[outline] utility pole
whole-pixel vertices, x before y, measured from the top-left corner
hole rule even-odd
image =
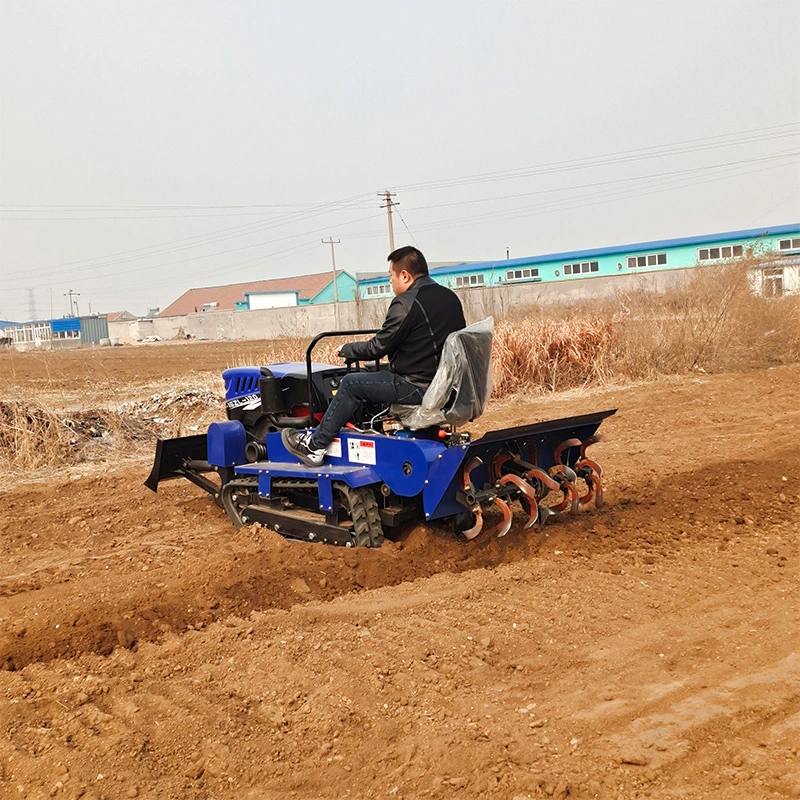
[[[320,242],[330,244],[332,263],[333,282],[334,290],[335,314],[335,324],[338,330],[339,324],[339,297],[337,279],[337,273],[335,259],[334,245],[340,243],[340,239],[335,240],[330,236],[326,239],[322,239]]]
[[[394,252],[395,248],[394,239],[392,215],[392,208],[399,205],[399,203],[393,201],[392,198],[397,195],[387,189],[382,192],[378,192],[378,196],[385,198],[386,205],[381,205],[381,208],[386,208],[387,210],[388,225],[390,248],[390,252]]]
[[[71,288],[68,293],[64,293],[63,296],[68,297],[70,302],[70,315],[71,317],[75,316],[73,309],[73,297],[79,297],[80,295],[79,293],[75,293]]]

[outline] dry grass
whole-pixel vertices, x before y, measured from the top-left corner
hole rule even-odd
[[[74,455],[75,431],[54,413],[39,406],[31,405],[17,398],[7,401],[0,401],[0,465],[14,469],[33,469],[66,461],[72,463]]]
[[[541,312],[500,322],[496,329],[494,360],[496,399],[520,391],[555,391],[613,381],[646,380],[662,375],[675,375],[765,367],[800,362],[800,297],[764,298],[753,294],[748,283],[747,264],[717,268],[711,281],[707,272],[695,274],[687,284],[660,294],[644,290],[619,294],[612,299],[554,311],[552,316],[544,317]]]
[[[493,351],[494,371],[494,397],[504,397],[517,392],[534,388],[556,391],[580,385],[603,382],[608,376],[608,356],[613,350],[617,336],[613,320],[594,316],[576,316],[564,321],[524,319],[502,322],[496,327]]]
[[[621,348],[613,356],[613,373],[622,378],[645,379],[661,374],[686,374],[697,370],[715,372],[773,366],[800,361],[800,299],[792,297],[766,299],[753,294],[749,287],[746,267],[739,265],[719,268],[714,274],[714,280],[709,280],[707,274],[698,274],[685,286],[660,295],[645,292],[617,297],[613,307],[607,310],[615,316]]]
[[[165,392],[154,395],[145,401],[127,403],[114,410],[100,409],[72,411],[65,415],[34,400],[32,395],[20,393],[14,399],[0,402],[0,474],[28,473],[48,468],[69,466],[84,461],[113,461],[144,453],[151,455],[155,438],[171,438],[203,431],[211,421],[218,419],[223,400],[222,394],[197,389],[185,392]]]
[[[496,325],[494,353],[494,399],[520,392],[554,392],[572,388],[652,379],[660,375],[676,375],[768,367],[800,361],[800,297],[766,299],[753,294],[748,285],[746,265],[716,268],[713,282],[700,269],[684,286],[659,294],[641,289],[579,306],[539,308],[501,321]],[[86,410],[75,393],[44,402],[41,387],[35,393],[10,386],[0,404],[0,473],[20,474],[92,460],[112,462],[152,453],[154,437],[170,438],[200,431],[223,414],[222,385],[216,372],[192,375],[192,387],[179,392],[167,388],[142,400],[114,403],[115,394],[106,392],[114,410]],[[308,339],[287,339],[274,342],[256,356],[231,366],[305,361]],[[340,364],[337,354],[343,340],[329,338],[314,349],[315,362]],[[147,388],[151,393],[155,385],[126,386],[126,394]],[[94,402],[91,396],[82,394],[82,402]]]
[[[269,347],[261,352],[255,362],[261,365],[298,362],[305,364],[306,353],[310,340],[302,338],[287,338],[271,342]],[[312,358],[315,363],[334,364],[340,364],[341,360],[337,354],[343,343],[347,341],[353,341],[353,337],[323,339],[313,350]],[[252,366],[255,361],[251,358],[244,360],[237,359],[230,367],[241,366]]]

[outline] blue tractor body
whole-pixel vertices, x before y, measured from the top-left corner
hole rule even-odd
[[[348,368],[311,362],[310,354],[316,339],[308,349],[306,363],[284,363],[263,367],[239,367],[223,371],[227,420],[210,424],[206,434],[158,442],[155,463],[145,485],[156,491],[159,481],[185,476],[219,500],[237,527],[258,522],[290,538],[349,546],[379,546],[384,537],[416,523],[452,519],[457,532],[470,539],[484,529],[484,513],[492,518],[491,531],[503,536],[512,525],[512,502],[518,499],[525,516],[525,527],[543,523],[556,513],[576,511],[587,504],[602,505],[602,469],[585,454],[588,447],[601,439],[596,430],[612,410],[488,432],[476,440],[445,425],[410,431],[395,424],[383,430],[351,426],[342,430],[319,467],[308,467],[284,448],[280,432],[283,427],[315,427]],[[365,409],[365,418],[373,417],[374,409]]]

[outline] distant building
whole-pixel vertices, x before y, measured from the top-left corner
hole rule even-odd
[[[750,280],[754,290],[765,295],[800,294],[800,223],[763,229],[753,229],[691,237],[664,240],[487,262],[466,262],[449,266],[431,266],[430,275],[438,282],[457,290],[496,286],[550,282],[566,283],[578,279],[718,265],[746,258],[751,265]],[[362,298],[391,296],[392,292],[387,274],[359,280],[359,293]]]
[[[120,311],[118,312],[112,312],[105,315],[108,322],[125,321],[132,321],[136,319],[135,315],[127,311]]]
[[[179,316],[214,311],[246,310],[333,302],[335,298],[332,271],[289,278],[283,278],[190,289],[159,313],[159,317]],[[336,288],[341,302],[355,300],[356,281],[348,272],[337,270]]]
[[[48,320],[40,320],[25,322],[6,329],[6,335],[17,349],[45,348],[50,349],[75,347],[87,344],[99,344],[102,339],[109,339],[107,316],[87,316],[85,317],[70,317]]]

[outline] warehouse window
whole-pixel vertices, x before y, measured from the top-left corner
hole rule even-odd
[[[522,268],[524,269],[507,270],[505,274],[505,280],[508,282],[532,279],[538,277],[539,273],[538,268]]]
[[[734,257],[741,257],[743,253],[743,245],[734,245],[730,246],[726,246],[698,249],[698,261],[702,261],[724,259],[728,259]]]
[[[637,268],[657,266],[662,266],[667,264],[667,253],[655,253],[651,254],[628,257],[627,260],[627,267],[631,269]]]
[[[484,285],[484,275],[469,275],[467,276],[456,276],[455,283],[456,288],[460,288]]]
[[[563,269],[564,275],[575,275],[595,272],[599,272],[599,264],[596,260],[591,262],[583,262],[563,265]]]
[[[782,268],[768,268],[763,270],[763,294],[767,297],[779,297],[783,295],[784,291],[783,279],[784,275]]]
[[[392,293],[391,284],[380,284],[382,285],[366,286],[366,294],[368,297],[377,296],[384,296]]]
[[[790,239],[785,239],[779,240],[778,247],[780,251],[796,250],[800,250],[800,238],[794,238]]]

